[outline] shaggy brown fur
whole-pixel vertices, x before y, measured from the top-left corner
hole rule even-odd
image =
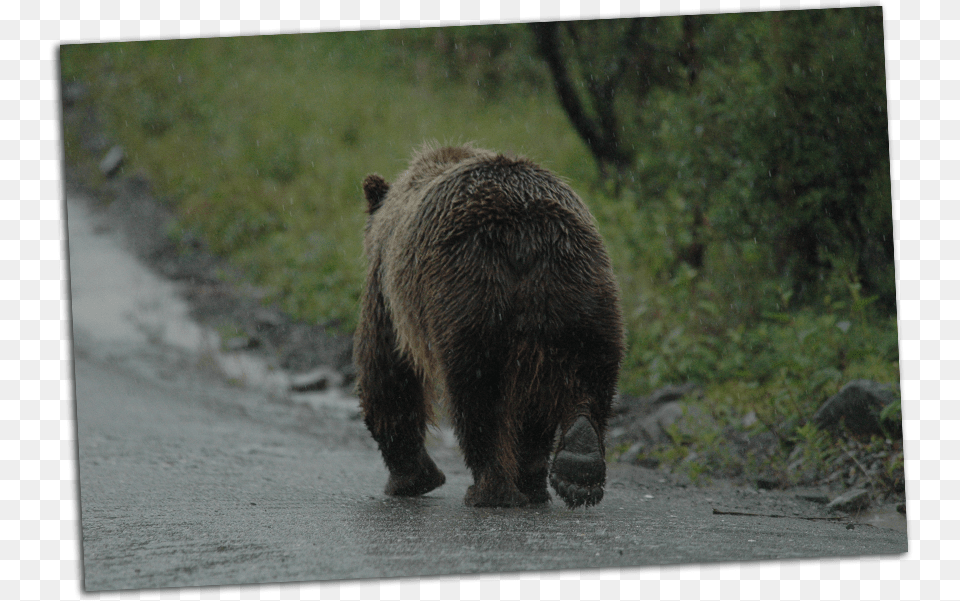
[[[600,502],[605,478],[603,438],[623,352],[623,333],[618,291],[609,260],[591,214],[574,192],[557,177],[524,158],[512,158],[469,147],[421,149],[392,186],[378,175],[369,175],[363,183],[369,216],[364,239],[369,268],[355,344],[359,393],[366,424],[378,444],[390,474],[386,494],[419,496],[441,485],[446,479],[424,449],[424,431],[432,416],[429,398],[435,394],[448,400],[464,459],[475,479],[464,500],[472,506],[518,506],[549,501],[547,478],[556,432],[562,432],[549,480],[570,507]]]

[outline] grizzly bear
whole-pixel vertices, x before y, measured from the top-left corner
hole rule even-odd
[[[354,347],[359,395],[365,423],[379,447],[389,473],[386,495],[419,496],[445,483],[445,477],[424,448],[425,430],[432,417],[431,398],[446,399],[463,457],[474,479],[465,496],[466,505],[511,507],[548,502],[547,479],[570,508],[600,502],[605,482],[604,435],[623,353],[623,329],[618,290],[609,259],[591,213],[573,190],[555,175],[524,158],[506,156],[468,146],[438,148],[428,145],[415,154],[408,169],[391,185],[374,173],[362,182],[368,212],[364,244],[369,266]]]

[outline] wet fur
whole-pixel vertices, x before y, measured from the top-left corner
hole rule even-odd
[[[446,481],[422,446],[427,423],[432,419],[430,398],[436,395],[447,399],[464,458],[475,479],[464,500],[471,506],[518,506],[549,501],[547,478],[569,506],[598,503],[604,485],[603,439],[623,351],[623,333],[618,291],[601,238],[585,205],[562,180],[531,162],[469,147],[437,148],[428,146],[414,155],[409,168],[391,185],[378,175],[369,175],[363,184],[369,216],[364,238],[369,267],[355,343],[358,385],[365,422],[379,446],[390,474],[387,494],[419,496]],[[552,475],[548,471],[558,429],[561,433]],[[576,421],[576,439],[565,451],[566,435]]]

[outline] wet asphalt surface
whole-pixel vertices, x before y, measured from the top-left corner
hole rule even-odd
[[[84,587],[87,591],[500,572],[867,555],[896,555],[907,551],[906,533],[861,523],[851,516],[835,516],[789,492],[763,492],[722,484],[708,488],[674,486],[656,471],[625,465],[610,466],[606,496],[597,507],[570,511],[560,503],[525,509],[474,509],[461,502],[471,479],[447,435],[433,436],[430,451],[447,476],[447,484],[423,498],[397,499],[382,495],[387,473],[348,396],[341,394],[302,402],[284,393],[282,375],[237,357],[224,357],[214,335],[193,323],[175,285],[146,271],[80,200],[67,196],[79,454]]]

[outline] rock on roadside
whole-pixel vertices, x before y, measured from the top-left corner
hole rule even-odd
[[[891,430],[890,434],[897,438],[902,438],[902,424],[891,422],[883,424],[879,414],[887,406],[896,401],[896,397],[890,387],[870,380],[854,380],[845,385],[838,393],[827,399],[813,417],[813,421],[818,428],[836,433],[844,428],[856,435],[871,435],[886,436],[885,426]]]
[[[855,512],[865,509],[870,505],[871,499],[870,493],[866,489],[856,488],[848,491],[832,500],[826,507],[828,509],[849,512]]]

